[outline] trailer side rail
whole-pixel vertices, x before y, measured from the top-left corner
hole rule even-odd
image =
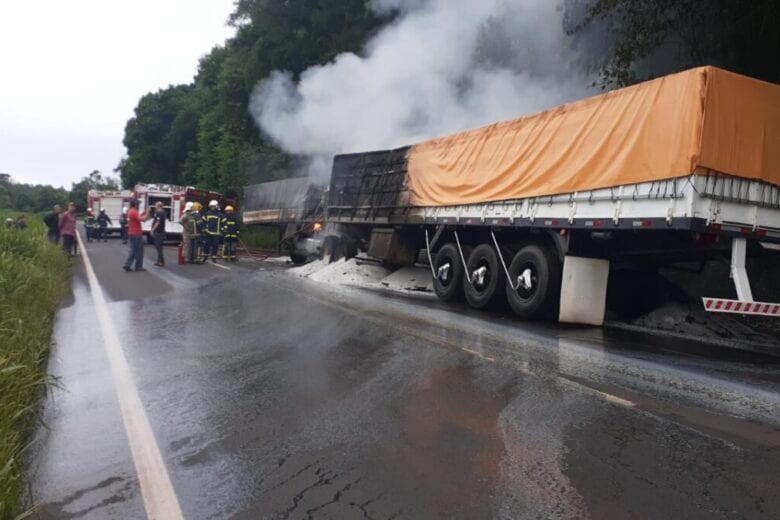
[[[388,224],[445,224],[466,226],[527,227],[589,229],[657,229],[692,230],[760,238],[768,242],[780,242],[780,188],[762,182],[705,174],[694,174],[686,177],[575,193],[469,205],[436,207],[416,207],[400,205],[332,205],[328,207],[328,221],[342,223]]]

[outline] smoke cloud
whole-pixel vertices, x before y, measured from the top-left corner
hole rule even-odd
[[[375,0],[372,7],[379,13],[397,12],[396,20],[378,33],[368,44],[360,56],[346,52],[327,65],[313,67],[304,72],[296,85],[290,72],[277,71],[256,87],[249,107],[259,127],[289,153],[310,157],[310,175],[327,179],[333,154],[393,148],[441,135],[523,115],[594,93],[589,76],[572,39],[564,34],[564,8],[549,0]]]

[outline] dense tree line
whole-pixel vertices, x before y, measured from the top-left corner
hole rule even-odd
[[[192,84],[172,86],[142,97],[126,127],[124,141],[128,152],[117,168],[124,186],[129,187],[140,181],[198,185],[236,195],[243,185],[286,177],[294,173],[296,161],[262,136],[249,115],[248,105],[253,88],[276,69],[292,72],[295,78],[310,66],[326,63],[343,51],[359,52],[370,37],[393,16],[383,19],[370,9],[371,0],[237,0],[229,23],[235,27],[237,35],[202,58]],[[575,38],[603,41],[607,48],[589,53],[602,88],[613,88],[698,65],[711,64],[770,81],[780,82],[780,2],[772,0],[560,0],[569,15],[564,29]]]
[[[67,201],[69,192],[62,188],[57,188],[47,185],[18,184],[8,181],[0,182],[0,210],[31,213],[43,212],[49,210],[53,205],[57,204],[61,205]]]
[[[714,65],[742,74],[780,84],[780,1],[772,0],[586,0],[587,6],[584,16],[570,18],[569,32],[576,35],[594,29],[601,34],[608,35],[608,50],[595,63],[600,76],[599,82],[603,88],[623,87],[650,78],[701,65]]]
[[[72,185],[70,190],[63,188],[56,188],[49,185],[36,185],[12,182],[8,179],[0,181],[0,210],[17,212],[36,213],[47,212],[56,204],[63,206],[70,201],[75,202],[79,212],[85,211],[88,200],[88,192],[93,189],[111,191],[119,189],[117,179],[103,176],[99,171],[95,170]]]

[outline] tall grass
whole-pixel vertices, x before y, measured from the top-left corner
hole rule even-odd
[[[68,277],[68,263],[60,248],[48,242],[45,227],[39,217],[28,218],[28,228],[24,230],[7,229],[2,225],[6,215],[0,215],[0,321],[0,519],[11,518],[25,508],[25,488],[22,464],[22,458],[29,444],[31,431],[38,414],[37,400],[48,382],[45,363],[50,348],[54,314],[67,287]]]
[[[275,226],[246,226],[241,229],[240,238],[247,247],[252,247],[266,249],[275,249],[279,246],[280,232]]]

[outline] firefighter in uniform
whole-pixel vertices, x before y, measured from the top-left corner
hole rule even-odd
[[[210,256],[213,262],[217,262],[217,258],[221,234],[221,224],[223,217],[219,210],[219,206],[217,200],[210,200],[208,209],[203,216],[204,220],[204,236],[205,240],[204,255],[207,259]]]
[[[127,216],[128,208],[123,206],[122,212],[119,218],[120,232],[120,236],[123,244],[127,244],[128,240],[128,220]]]
[[[189,261],[190,256],[192,233],[192,222],[191,224],[193,203],[194,202],[188,201],[185,205],[184,211],[180,218],[180,223],[182,227],[182,242],[180,246],[181,247],[182,255],[185,261]]]
[[[191,227],[190,240],[190,250],[188,253],[188,261],[191,263],[202,263],[205,259],[203,252],[203,235],[204,221],[202,213],[201,215],[202,205],[198,202],[193,202],[192,211],[189,221]]]
[[[99,214],[97,218],[97,225],[96,232],[97,230],[96,240],[98,241],[102,238],[104,242],[107,242],[108,225],[113,225],[112,219],[106,214],[105,208],[101,208]]]
[[[87,242],[91,242],[96,233],[96,220],[92,209],[90,207],[87,211],[87,214],[85,218],[84,224],[86,232]]]
[[[223,258],[228,261],[237,261],[237,247],[239,231],[238,228],[238,222],[232,206],[228,205],[225,209],[225,214],[222,220],[222,235],[224,239]]]

